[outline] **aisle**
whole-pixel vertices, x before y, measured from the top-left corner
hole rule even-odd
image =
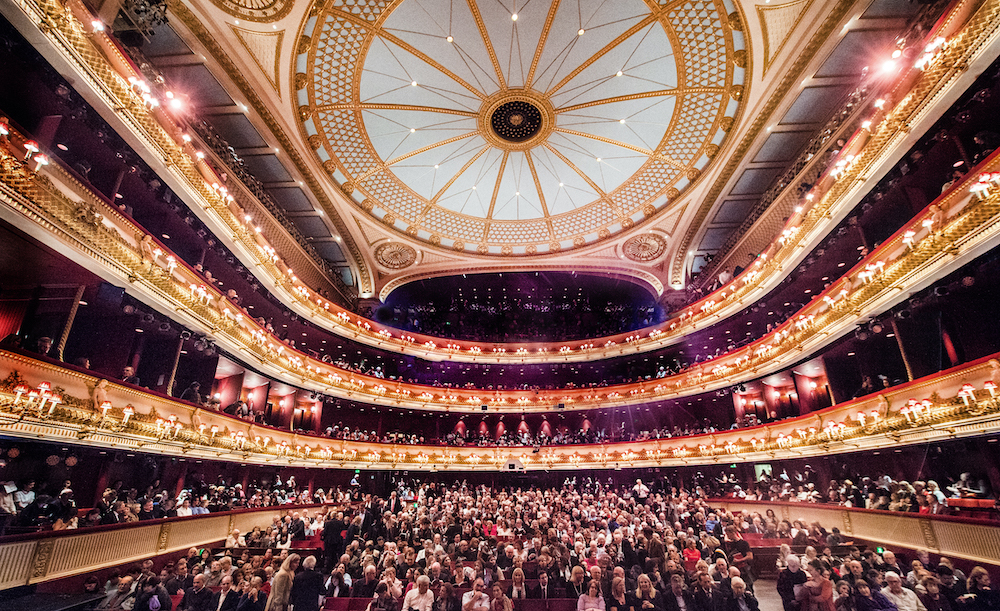
[[[779,596],[776,591],[775,584],[777,583],[773,580],[767,580],[761,579],[754,583],[755,594],[758,600],[761,611],[782,611],[783,607]]]

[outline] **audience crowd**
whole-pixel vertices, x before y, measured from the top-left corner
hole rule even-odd
[[[567,480],[561,488],[500,489],[462,484],[401,483],[384,498],[352,490],[353,503],[341,503],[326,511],[289,511],[269,525],[246,534],[234,531],[221,550],[196,550],[155,574],[151,561],[107,582],[101,609],[137,611],[145,599],[162,594],[179,597],[178,611],[273,610],[316,611],[328,597],[366,599],[368,611],[510,611],[519,599],[573,599],[578,611],[759,611],[754,586],[759,568],[748,540],[757,535],[765,516],[712,509],[708,500],[687,492],[663,488],[660,481],[617,487],[588,478]],[[949,560],[918,551],[910,563],[890,551],[863,550],[844,541],[838,532],[813,525],[805,530],[805,555],[798,556],[785,547],[774,569],[780,571],[776,586],[786,611],[976,611],[997,608],[1000,601],[989,588],[989,573],[977,566],[966,577]],[[349,494],[338,491],[333,500],[346,501]],[[798,532],[787,544],[803,542]]]

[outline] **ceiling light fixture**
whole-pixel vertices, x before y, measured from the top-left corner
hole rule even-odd
[[[578,36],[580,36],[584,35],[585,31],[583,28],[580,28],[578,31]]]
[[[511,16],[511,20],[513,21],[517,21],[518,17],[518,15],[517,13],[513,13]]]

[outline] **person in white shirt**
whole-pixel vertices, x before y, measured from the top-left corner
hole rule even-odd
[[[886,596],[890,602],[894,603],[899,611],[927,611],[925,607],[914,591],[907,589],[902,586],[902,578],[898,573],[891,571],[885,572],[885,579],[887,586],[882,589],[882,594]]]
[[[416,587],[409,590],[404,597],[402,607],[402,611],[431,611],[434,601],[434,594],[429,590],[430,580],[426,575],[422,575],[417,578],[415,583]]]
[[[35,482],[29,479],[14,495],[14,500],[16,505],[19,510],[22,510],[29,506],[35,499],[35,491],[34,493]]]
[[[489,611],[490,601],[489,597],[484,591],[484,583],[481,578],[477,578],[473,584],[473,589],[463,595],[462,600],[462,611]]]

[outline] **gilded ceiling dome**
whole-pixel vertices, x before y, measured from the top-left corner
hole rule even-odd
[[[333,2],[315,10],[302,27],[295,81],[301,129],[321,162],[361,210],[398,231],[445,248],[484,255],[513,256],[558,252],[607,239],[671,207],[677,195],[699,178],[726,135],[723,124],[738,112],[737,92],[749,87],[737,55],[745,53],[743,35],[733,32],[723,1],[697,0],[666,5],[640,0],[535,3],[453,2],[446,0],[400,0],[393,2]]]

